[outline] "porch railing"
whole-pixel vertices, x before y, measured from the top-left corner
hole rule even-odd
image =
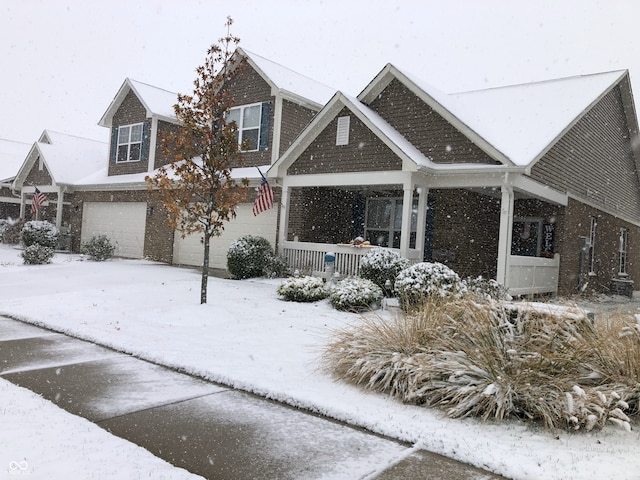
[[[283,243],[283,255],[287,260],[292,270],[299,270],[302,274],[323,275],[325,268],[325,254],[330,252],[335,254],[335,271],[342,276],[357,276],[359,272],[361,257],[369,251],[371,247],[357,247],[346,245],[336,245],[320,243],[304,242],[294,242],[288,241]],[[395,250],[399,252],[399,249],[390,249]]]
[[[546,258],[523,256],[510,256],[508,279],[507,286],[511,295],[527,295],[543,293],[549,293],[556,294],[558,290],[559,266],[560,255],[556,254],[553,258]]]

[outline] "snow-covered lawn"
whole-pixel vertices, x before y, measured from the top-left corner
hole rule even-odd
[[[197,375],[327,415],[462,461],[517,479],[546,479],[637,478],[640,470],[640,437],[637,429],[629,433],[611,427],[599,432],[573,434],[547,431],[515,422],[496,424],[473,419],[450,420],[439,411],[401,404],[382,395],[365,393],[354,387],[336,382],[320,367],[319,356],[331,330],[359,320],[359,315],[335,311],[326,300],[309,304],[289,303],[278,299],[276,289],[280,281],[263,279],[238,281],[209,278],[208,305],[199,305],[199,272],[142,261],[116,260],[100,263],[84,261],[73,255],[57,255],[51,265],[23,266],[17,249],[0,244],[0,314],[5,314],[118,349],[167,366],[177,367]],[[61,457],[74,447],[58,442],[53,434],[45,438]],[[14,426],[20,423],[20,414],[7,410],[0,420]],[[0,402],[14,394],[4,381],[0,386]],[[11,442],[10,433],[4,427],[0,431],[0,444]],[[118,450],[107,447],[100,454],[117,458]],[[56,416],[48,412],[42,415],[43,421]]]

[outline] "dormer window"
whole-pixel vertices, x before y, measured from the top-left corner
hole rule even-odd
[[[246,142],[247,146],[242,152],[250,152],[268,150],[269,125],[270,121],[270,112],[271,106],[270,102],[264,102],[231,108],[226,116],[226,123],[236,122],[237,128],[237,135],[238,143],[241,145]]]
[[[118,127],[117,154],[116,160],[118,163],[125,162],[140,161],[141,157],[143,134],[143,124],[141,123]]]

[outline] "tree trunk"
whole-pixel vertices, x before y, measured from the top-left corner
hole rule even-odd
[[[204,255],[202,267],[201,288],[201,294],[200,298],[201,304],[207,303],[207,291],[209,272],[209,260],[210,240],[210,236],[204,231]]]

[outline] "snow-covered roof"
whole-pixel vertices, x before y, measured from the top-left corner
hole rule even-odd
[[[75,184],[79,180],[103,168],[107,163],[108,143],[52,131],[46,129],[39,141],[34,143],[15,180],[16,185],[21,185],[37,160],[39,155],[42,159],[56,184]]]
[[[492,149],[498,152],[497,159],[519,166],[526,166],[536,161],[590,106],[604,95],[626,75],[627,71],[617,71],[571,77],[457,93],[445,93],[404,70],[399,70],[392,66],[391,71],[398,77],[404,77],[425,93],[421,97],[490,154]],[[362,99],[367,97],[367,90],[358,97]]]
[[[113,116],[129,92],[133,91],[136,96],[145,108],[147,117],[157,116],[169,122],[175,122],[176,118],[173,106],[177,103],[178,94],[130,78],[126,78],[116,95],[98,123],[100,126],[111,127]]]
[[[31,144],[4,139],[0,139],[0,183],[12,180],[17,174],[21,166],[25,160],[31,148]]]
[[[320,108],[324,106],[331,98],[335,94],[337,90],[303,75],[254,53],[238,47],[238,53],[246,57],[254,67],[272,87],[278,89],[286,96],[289,94],[303,100],[309,100],[314,103]]]

